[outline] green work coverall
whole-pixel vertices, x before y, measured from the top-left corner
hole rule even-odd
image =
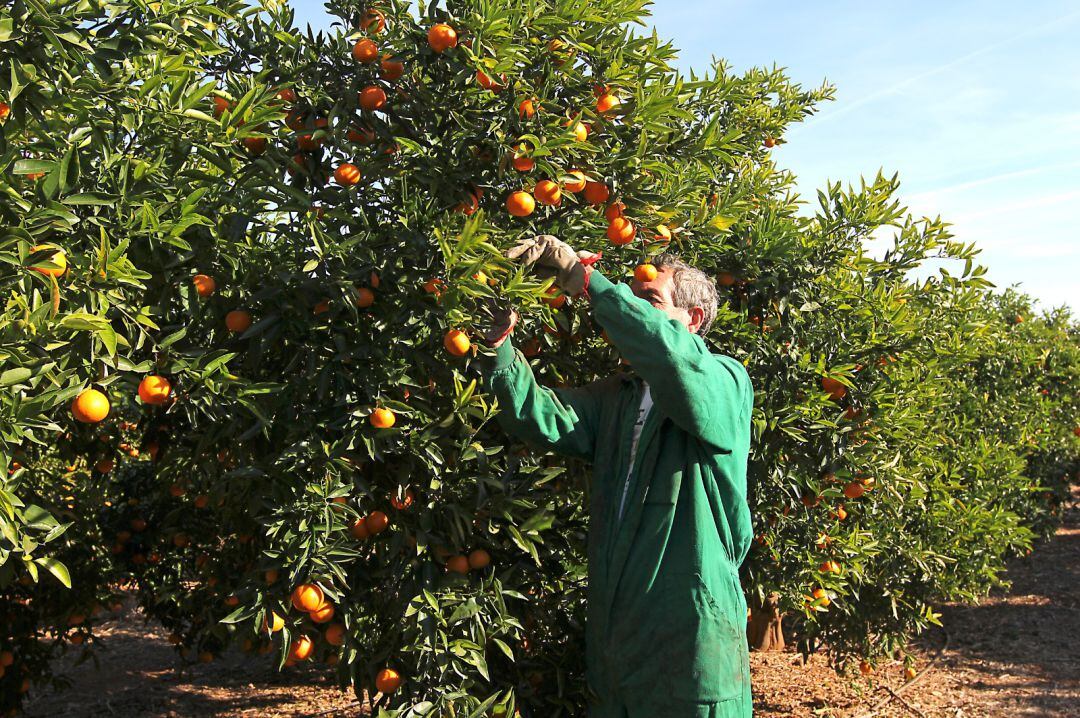
[[[746,370],[735,358],[711,354],[701,338],[621,285],[594,271],[588,288],[594,316],[637,375],[620,373],[582,387],[552,390],[539,385],[523,356],[507,340],[498,348],[488,384],[500,404],[499,421],[506,431],[536,446],[593,462],[588,550],[587,681],[597,700],[590,708],[592,718],[745,718],[753,714],[746,637],[746,605],[737,574],[753,536],[746,496],[746,476],[753,392]],[[642,379],[649,384],[654,404],[642,429],[635,457],[629,457],[633,428],[644,389]],[[625,488],[626,496],[621,521],[618,512]],[[633,474],[628,486],[625,479],[633,461]]]

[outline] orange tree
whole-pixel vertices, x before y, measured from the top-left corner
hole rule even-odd
[[[23,466],[2,489],[9,504],[0,588],[27,605],[21,637],[51,636],[64,609],[110,605],[117,582],[132,581],[143,609],[161,620],[184,657],[208,662],[232,643],[294,663],[319,659],[390,715],[509,712],[522,703],[548,714],[581,714],[586,467],[535,453],[498,432],[472,335],[493,300],[514,302],[526,317],[514,338],[546,384],[561,387],[619,370],[618,358],[586,311],[506,264],[500,252],[521,236],[546,231],[603,254],[602,269],[621,278],[656,252],[671,248],[718,278],[723,304],[709,342],[745,362],[757,388],[750,500],[760,532],[744,572],[758,645],[776,644],[783,614],[804,651],[827,641],[839,663],[897,653],[908,636],[936,620],[933,602],[976,597],[996,581],[1006,554],[1025,549],[1047,523],[1063,474],[1076,466],[1077,331],[1066,314],[1035,318],[1023,298],[990,296],[971,248],[953,241],[941,221],[907,219],[887,177],[857,188],[828,187],[813,214],[798,211],[790,176],[771,163],[786,129],[832,93],[795,87],[779,70],[734,74],[720,63],[703,78],[676,73],[670,44],[629,33],[645,2],[473,1],[415,10],[407,3],[331,2],[335,31],[315,36],[294,29],[289,8],[192,3],[67,5],[50,15],[26,10],[23,43],[43,56],[59,43],[67,66],[43,62],[26,89],[6,85],[5,168],[4,253],[11,272],[2,346],[19,371],[5,375],[4,462]],[[50,566],[70,548],[104,568],[73,577],[72,595],[25,585],[22,566]],[[42,555],[22,538],[61,529],[26,512],[22,495],[69,523],[64,547]],[[112,400],[112,413],[98,424],[74,419],[67,403],[92,386]],[[864,239],[895,227],[896,247],[881,259],[863,254]],[[930,258],[945,258],[963,270],[917,282],[908,277]],[[50,279],[57,256],[31,250],[45,243],[64,249],[71,270]],[[95,396],[85,396],[76,413],[93,420]],[[1047,395],[1023,392],[1032,380],[1052,388]]]

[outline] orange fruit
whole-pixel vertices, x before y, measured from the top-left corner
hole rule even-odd
[[[157,375],[148,375],[142,379],[138,387],[138,394],[143,403],[150,405],[160,405],[165,403],[169,398],[171,391],[171,386],[169,381],[164,377]]]
[[[309,615],[313,622],[318,623],[327,623],[333,618],[335,610],[332,604],[325,602],[314,611],[310,612]]]
[[[839,381],[830,377],[823,377],[821,381],[822,390],[830,394],[830,400],[837,401],[843,398],[847,392],[847,387]]]
[[[136,518],[131,520],[130,525],[134,532],[139,533],[145,531],[148,525],[144,519],[140,518]]]
[[[400,498],[395,494],[390,499],[391,504],[395,509],[400,511],[407,510],[414,502],[414,492],[410,489],[406,489],[404,493],[404,498]]]
[[[110,459],[102,459],[95,464],[95,468],[99,473],[103,474],[107,474],[112,470],[114,466],[114,462]]]
[[[512,162],[514,169],[520,172],[530,172],[535,166],[535,161],[531,158],[523,156],[518,156],[513,159]]]
[[[171,485],[169,491],[171,496],[178,498],[184,496],[186,493],[186,489],[183,484],[178,482]]]
[[[438,298],[444,290],[445,284],[441,279],[436,278],[430,279],[424,283],[423,288],[425,292],[435,295]]]
[[[491,564],[491,555],[484,549],[476,549],[470,553],[467,560],[470,568],[476,570],[480,570],[485,568]]]
[[[816,507],[820,502],[820,498],[815,492],[808,492],[803,494],[800,498],[801,503],[808,508]]]
[[[295,178],[307,174],[307,162],[306,157],[302,154],[295,154],[291,159],[291,160],[287,167],[287,171],[290,176]]]
[[[636,235],[636,228],[632,222],[624,217],[618,217],[611,221],[607,230],[607,238],[617,245],[626,245],[633,241]]]
[[[867,676],[873,673],[873,667],[867,660],[861,660],[859,666],[860,673],[864,676]]]
[[[599,114],[606,114],[618,109],[621,104],[621,100],[615,95],[611,93],[606,92],[598,97],[596,104],[596,109]]]
[[[10,105],[4,102],[0,102],[0,122],[6,121],[10,113]]]
[[[917,670],[913,667],[909,666],[904,669],[904,676],[907,681],[913,681],[917,675]]]
[[[776,144],[776,140],[770,137],[766,137],[763,144],[767,148],[773,148]]]
[[[670,242],[672,235],[671,230],[665,225],[661,224],[656,227],[656,240],[663,242]]]
[[[329,300],[324,299],[318,303],[313,307],[313,314],[318,315],[328,312],[330,308]]]
[[[366,539],[370,536],[370,532],[367,527],[366,522],[364,518],[359,518],[350,525],[350,533],[353,538],[360,540]]]
[[[841,569],[838,563],[831,560],[829,560],[822,563],[819,567],[819,571],[823,573],[840,573]]]
[[[240,604],[240,599],[234,595],[229,595],[225,600],[226,606],[230,607],[234,607]]]
[[[370,423],[376,428],[389,428],[395,425],[396,420],[396,416],[391,410],[383,408],[377,408],[372,413],[369,418]]]
[[[566,295],[561,292],[558,287],[553,285],[546,290],[546,296],[541,299],[554,309],[559,309],[566,303],[567,299]]]
[[[585,142],[588,138],[589,132],[587,127],[579,121],[570,121],[566,126],[571,128],[571,131],[574,135],[577,142]]]
[[[197,293],[202,298],[206,298],[212,295],[216,290],[216,281],[211,277],[204,274],[198,274],[193,277],[193,283]]]
[[[637,281],[644,283],[653,281],[657,277],[658,273],[657,268],[651,264],[641,264],[636,267],[634,271],[634,276]]]
[[[561,190],[558,184],[549,180],[542,180],[536,184],[534,191],[535,199],[542,204],[550,206],[558,206],[561,202]]]
[[[188,546],[190,542],[189,538],[186,534],[182,533],[177,533],[173,538],[173,544],[178,548],[184,548]]]
[[[395,670],[390,668],[385,668],[380,670],[376,677],[375,684],[378,691],[385,694],[395,693],[400,686],[402,681],[401,675]]]
[[[609,222],[617,217],[623,216],[626,208],[622,202],[615,202],[608,206],[605,211],[605,217]]]
[[[465,356],[471,348],[471,343],[467,335],[461,330],[454,329],[447,332],[444,337],[444,348],[452,355],[458,357]]]
[[[209,503],[209,497],[204,494],[200,494],[194,499],[193,505],[198,509],[203,509],[207,507]]]
[[[292,604],[297,610],[309,613],[319,608],[325,602],[325,597],[321,588],[314,584],[309,583],[298,585],[293,591],[291,595],[291,600]]]
[[[524,119],[528,119],[534,117],[537,111],[537,103],[535,99],[536,98],[523,100],[519,105],[519,116]]]
[[[497,93],[505,88],[506,75],[500,75],[500,80],[497,81],[488,75],[482,70],[477,70],[476,75],[476,80],[483,88],[491,91]]]
[[[301,634],[295,639],[290,648],[289,654],[289,658],[297,662],[305,660],[309,658],[314,648],[314,642],[308,636]]]
[[[342,163],[334,170],[334,178],[337,183],[342,186],[353,186],[359,183],[361,179],[361,171],[356,165],[349,163]]]
[[[386,105],[387,99],[386,93],[379,87],[373,85],[364,88],[358,95],[358,100],[360,107],[364,110],[371,112],[381,109]]]
[[[361,30],[375,34],[383,32],[386,26],[386,19],[384,15],[381,11],[374,9],[368,9],[363,14],[359,24]]]
[[[448,571],[463,574],[468,573],[470,567],[468,558],[463,555],[457,555],[447,559],[446,566]]]
[[[380,77],[385,80],[391,82],[398,80],[402,77],[404,70],[404,66],[402,62],[396,60],[388,54],[384,54],[380,62]]]
[[[578,170],[573,170],[567,173],[572,179],[566,180],[564,182],[564,186],[567,191],[574,193],[582,192],[587,187],[588,183],[583,173]]]
[[[457,32],[450,26],[443,23],[439,23],[430,28],[427,35],[429,46],[437,53],[441,53],[450,48],[456,47],[458,40]]]
[[[379,56],[377,44],[369,38],[364,38],[355,43],[351,53],[353,58],[358,62],[367,64],[375,61]]]
[[[372,306],[375,300],[375,294],[371,289],[364,287],[356,288],[356,303],[358,307],[362,309]]]
[[[815,601],[820,601],[820,605],[824,607],[830,605],[831,601],[825,589],[821,588],[817,588],[812,593],[812,599]]]
[[[844,496],[849,499],[856,499],[861,497],[865,492],[866,488],[861,482],[853,481],[844,486]]]
[[[87,389],[80,393],[73,402],[72,407],[73,416],[79,421],[86,423],[98,423],[108,415],[110,408],[109,400],[105,394],[95,389]]]
[[[509,195],[506,201],[506,206],[509,213],[516,217],[526,217],[533,213],[535,209],[535,200],[532,195],[524,191],[515,191]]]
[[[227,110],[231,109],[231,103],[223,97],[214,95],[212,98],[213,106],[213,114],[215,118],[220,118]]]
[[[55,267],[31,267],[30,270],[40,274],[60,278],[67,270],[67,260],[64,251],[52,245],[36,245],[31,248],[31,253],[35,253],[47,250],[54,250],[51,256],[43,260],[57,266]]]
[[[732,286],[737,282],[736,277],[732,274],[728,272],[721,272],[718,277],[718,282],[721,286],[728,287]]]
[[[340,646],[344,645],[345,639],[345,628],[343,624],[337,623],[333,623],[327,627],[324,636],[327,642],[333,646]]]
[[[297,101],[298,97],[294,89],[290,88],[283,88],[277,92],[277,98],[283,102],[294,103]]]
[[[599,182],[587,182],[584,191],[585,200],[592,205],[598,205],[607,202],[610,196],[610,189],[605,183]]]
[[[372,512],[366,517],[365,522],[367,529],[371,535],[376,535],[385,531],[389,523],[388,517],[385,513],[376,510]]]
[[[258,156],[264,154],[267,148],[268,140],[264,137],[249,137],[243,139],[242,143],[248,152],[253,155]]]
[[[267,585],[272,585],[277,582],[279,577],[279,573],[277,569],[268,569],[264,574],[264,580]]]
[[[248,330],[252,324],[252,318],[249,312],[240,309],[228,312],[225,317],[225,325],[229,332],[236,333],[242,333]]]
[[[372,129],[364,127],[358,128],[350,128],[346,134],[347,140],[360,144],[369,144],[375,141],[376,135]]]
[[[846,519],[848,514],[844,506],[843,505],[839,505],[833,515],[838,520],[842,521]]]

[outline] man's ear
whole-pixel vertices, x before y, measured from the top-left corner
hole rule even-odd
[[[689,322],[688,329],[693,333],[699,333],[704,321],[704,312],[703,307],[695,306],[687,310],[689,315]]]

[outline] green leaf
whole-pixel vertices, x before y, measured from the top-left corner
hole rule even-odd
[[[63,563],[51,557],[40,557],[33,560],[36,564],[46,568],[49,572],[67,588],[70,589],[72,585],[69,571]]]

